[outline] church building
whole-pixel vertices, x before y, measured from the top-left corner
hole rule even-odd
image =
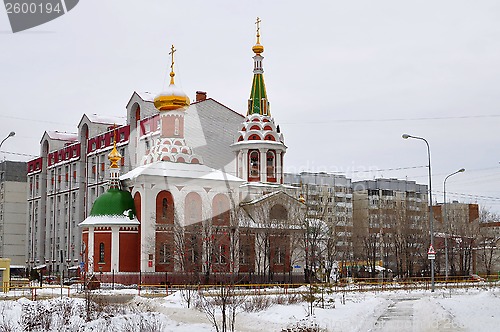
[[[127,106],[127,122],[123,124],[106,123],[104,131],[94,130],[96,116],[84,116],[79,127],[79,134],[72,136],[57,150],[71,148],[78,152],[71,158],[50,149],[50,133],[45,134],[41,158],[32,162],[31,177],[35,184],[37,175],[54,172],[55,176],[66,171],[71,175],[72,164],[83,180],[70,187],[68,200],[74,199],[75,209],[67,211],[69,221],[77,220],[82,237],[68,239],[69,232],[62,229],[40,235],[35,210],[30,218],[32,227],[28,241],[34,252],[31,262],[42,259],[55,270],[64,268],[64,264],[57,259],[60,251],[66,258],[66,267],[79,260],[87,273],[100,275],[103,281],[113,278],[116,282],[137,283],[135,274],[139,273],[150,282],[218,282],[232,277],[232,282],[290,280],[295,276],[303,275],[303,271],[292,266],[303,266],[303,232],[304,204],[299,201],[297,188],[283,184],[283,167],[286,148],[283,135],[272,117],[263,75],[263,47],[260,42],[260,20],[257,20],[257,43],[252,47],[254,63],[253,79],[246,117],[233,111],[199,91],[194,103],[175,85],[174,56],[176,51],[173,44],[171,50],[170,83],[166,90],[157,95],[134,92]],[[44,197],[33,196],[32,207],[59,203],[63,192],[57,190]],[[43,251],[35,249],[39,240],[48,238],[58,246],[46,246]],[[54,154],[62,159],[45,166],[43,154],[47,156]],[[73,250],[80,247],[79,257]]]

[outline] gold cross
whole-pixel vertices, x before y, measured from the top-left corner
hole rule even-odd
[[[176,51],[174,47],[174,45],[171,46],[171,52],[170,50],[169,55],[171,55],[171,70],[173,73],[174,59],[174,54]]]
[[[255,24],[257,25],[257,36],[259,36],[260,32],[260,25],[261,21],[259,17],[258,16]]]

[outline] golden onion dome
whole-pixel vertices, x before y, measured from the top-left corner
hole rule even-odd
[[[177,109],[184,108],[190,105],[190,100],[188,96],[180,89],[176,87],[172,79],[171,83],[166,90],[157,95],[154,100],[154,106],[160,111],[176,110]]]
[[[258,55],[264,52],[264,47],[260,44],[259,43],[255,44],[252,48],[252,51]]]
[[[175,86],[174,79],[175,74],[173,69],[174,63],[174,54],[175,50],[174,45],[172,45],[170,54],[172,58],[171,57],[171,62],[170,83],[166,90],[157,95],[154,100],[154,106],[160,111],[176,110],[177,109],[184,108],[190,105],[190,101],[188,96],[180,89]]]
[[[116,142],[115,140],[114,146],[112,150],[108,155],[108,159],[109,159],[111,163],[110,168],[119,168],[118,163],[122,158],[121,154],[120,154],[116,148]]]

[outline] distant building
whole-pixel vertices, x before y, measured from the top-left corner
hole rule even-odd
[[[352,236],[353,226],[353,218],[352,220],[353,206],[351,180],[342,175],[326,173],[319,173],[303,172],[299,174],[285,173],[284,175],[285,183],[300,188],[299,192],[307,207],[307,217],[312,220],[319,220],[323,222],[333,231],[332,235],[335,243],[335,257],[337,261],[350,261],[353,256]]]
[[[455,200],[451,203],[441,204],[433,206],[434,217],[437,222],[435,224],[435,248],[441,255],[436,255],[436,270],[445,275],[446,264],[445,259],[445,236],[447,236],[449,275],[468,275],[476,271],[476,261],[477,259],[475,249],[481,242],[480,237],[480,214],[478,204],[461,203]]]
[[[27,209],[26,196],[27,187],[26,162],[6,161],[0,162],[0,257],[10,258],[13,265],[24,265],[26,260],[25,253],[26,225],[26,213]]]
[[[359,265],[371,266],[370,271],[375,271],[375,267],[380,261],[384,268],[391,270],[395,273],[404,276],[418,275],[428,262],[425,256],[430,239],[427,234],[428,226],[428,205],[427,186],[418,184],[413,181],[409,181],[393,179],[377,179],[356,182],[352,183],[353,197],[353,204],[354,252],[355,258],[363,263]]]
[[[475,272],[478,273],[497,276],[500,272],[500,222],[495,220],[483,220],[479,225],[479,237],[474,247],[475,251]]]

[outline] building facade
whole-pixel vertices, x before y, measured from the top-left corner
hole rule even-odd
[[[12,265],[25,265],[25,250],[26,228],[26,190],[27,185],[26,168],[26,162],[5,161],[0,163],[0,257],[10,258]]]
[[[351,180],[342,175],[325,173],[317,173],[303,172],[299,174],[284,173],[285,183],[297,187],[306,206],[307,218],[315,225],[323,225],[322,228],[327,232],[324,235],[314,234],[310,237],[312,241],[316,236],[318,241],[324,243],[317,246],[319,253],[311,257],[312,263],[311,265],[314,273],[318,274],[320,271],[314,271],[316,267],[324,266],[328,270],[342,266],[347,266],[353,259],[353,210],[352,187]],[[316,231],[322,231],[320,226]],[[316,260],[325,262],[320,264]]]
[[[436,268],[438,272],[445,274],[446,265],[445,258],[445,250],[448,249],[448,274],[453,276],[456,275],[468,275],[477,271],[477,260],[482,259],[484,267],[487,262],[486,257],[478,257],[476,248],[479,246],[485,249],[485,241],[491,240],[491,237],[486,237],[488,228],[481,227],[479,206],[477,204],[461,203],[457,201],[432,206],[435,221],[435,248],[438,253],[436,257]],[[487,249],[481,250],[481,254],[487,254]],[[445,237],[447,242],[445,247]]]
[[[254,53],[254,76],[246,116],[237,113],[199,91],[193,104],[175,84],[174,59],[175,50],[172,45],[171,83],[165,91],[156,96],[150,93],[134,92],[126,106],[126,120],[84,114],[75,134],[45,132],[41,144],[41,156],[28,163],[29,189],[29,264],[33,267],[44,267],[56,273],[70,266],[83,263],[87,272],[107,274],[139,272],[171,277],[193,275],[199,282],[201,277],[229,273],[255,273],[269,280],[277,269],[288,276],[293,272],[290,265],[292,251],[296,257],[298,248],[280,231],[280,235],[286,245],[280,247],[279,256],[272,248],[276,236],[263,229],[280,224],[280,230],[298,231],[296,226],[289,227],[289,215],[296,221],[302,205],[297,199],[295,187],[283,185],[284,138],[271,114],[263,77],[263,49],[258,31],[256,44],[252,49]],[[277,196],[287,200],[287,204],[277,202]]]
[[[418,184],[413,181],[390,179],[377,179],[356,182],[352,183],[353,197],[353,229],[354,255],[360,266],[368,266],[368,271],[364,271],[366,276],[374,276],[376,272],[376,266],[380,266],[400,276],[411,276],[420,275],[427,267],[427,258],[425,254],[430,240],[428,234],[428,205],[427,186]]]

